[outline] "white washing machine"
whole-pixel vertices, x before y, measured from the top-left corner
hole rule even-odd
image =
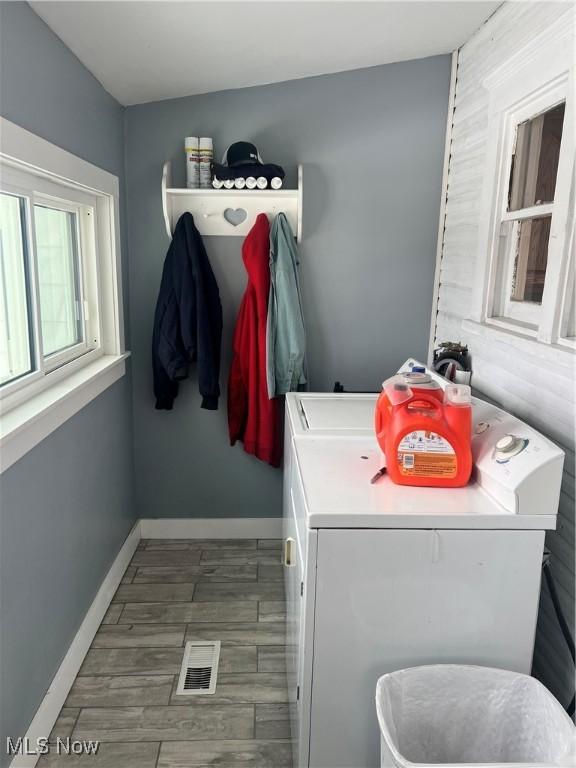
[[[374,414],[378,393],[291,393],[286,402],[287,438],[359,438],[373,437],[376,443],[374,431]],[[397,372],[411,372],[414,366],[423,365],[410,357]],[[442,385],[446,385],[446,380],[433,371],[426,370],[428,374]]]
[[[564,452],[540,434],[504,411],[474,398],[473,479],[465,488],[448,489],[396,486],[385,475],[373,486],[369,481],[382,464],[372,425],[375,395],[287,395],[286,452],[284,498],[285,576],[288,604],[287,653],[294,763],[298,768],[367,768],[379,766],[379,732],[374,703],[375,682],[383,673],[420,664],[450,662],[480,664],[530,673],[538,606],[545,530],[555,528]],[[417,362],[408,360],[405,370]]]
[[[293,393],[287,400],[286,409],[290,435],[297,438],[364,437],[374,434],[374,414],[377,394],[356,394]]]

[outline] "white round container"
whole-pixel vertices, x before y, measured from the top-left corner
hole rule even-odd
[[[257,178],[256,182],[259,189],[266,189],[268,185],[268,182],[266,178],[262,176],[261,176]]]
[[[277,190],[281,188],[283,183],[282,179],[279,177],[273,177],[271,180],[270,185],[272,189]]]
[[[223,181],[220,180],[216,178],[215,177],[212,181],[212,187],[215,189],[219,189],[223,188],[224,184]]]
[[[223,181],[223,184],[224,188],[229,189],[233,189],[234,187],[234,179],[227,179]]]
[[[186,166],[186,170],[187,188],[198,188],[200,185],[199,142],[198,137],[186,137],[185,140]]]
[[[203,137],[199,139],[199,174],[200,188],[211,188],[212,184],[211,171],[211,165],[213,158],[213,142],[211,138]]]
[[[257,182],[255,177],[251,176],[246,178],[246,188],[251,189],[255,189],[257,186]]]
[[[246,181],[243,177],[239,177],[235,179],[235,183],[234,184],[236,189],[243,189],[246,185]]]

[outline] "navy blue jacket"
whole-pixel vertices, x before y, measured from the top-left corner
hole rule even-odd
[[[197,361],[199,388],[202,398],[202,408],[216,410],[220,393],[219,380],[222,327],[222,310],[218,286],[207,256],[202,239],[190,213],[184,213],[178,221],[165,259],[154,321],[152,357],[156,408],[170,410],[178,393],[178,381],[187,378],[190,363]]]

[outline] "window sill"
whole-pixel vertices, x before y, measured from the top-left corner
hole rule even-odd
[[[523,328],[513,329],[506,327],[500,327],[496,324],[488,323],[481,323],[475,320],[467,319],[462,322],[462,330],[476,336],[480,336],[494,342],[505,343],[530,356],[536,356],[543,361],[550,364],[573,365],[574,359],[574,350],[569,344],[547,344],[540,341],[529,332],[523,333]]]
[[[124,375],[126,367],[124,362],[130,353],[119,355],[104,355],[10,410],[0,416],[0,473],[2,473],[55,430]]]

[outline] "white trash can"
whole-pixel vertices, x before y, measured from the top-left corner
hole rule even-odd
[[[381,733],[381,765],[390,768],[442,767],[469,768],[470,764],[476,764],[475,768],[510,768],[510,762],[517,768],[576,766],[576,728],[559,703],[541,683],[529,676],[495,668],[446,664],[415,667],[386,674],[377,681],[376,704]]]

